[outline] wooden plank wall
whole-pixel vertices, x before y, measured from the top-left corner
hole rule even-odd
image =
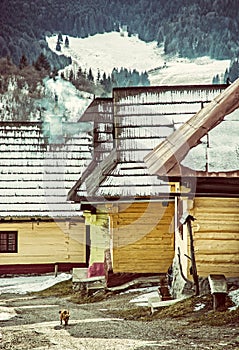
[[[166,273],[172,262],[174,254],[174,203],[170,202],[166,207],[162,203],[150,202],[144,203],[119,204],[118,212],[112,216],[113,230],[113,272],[143,273]]]
[[[239,199],[233,198],[196,198],[194,202],[193,216],[196,218],[193,225],[194,231],[195,249],[197,268],[199,276],[207,277],[210,274],[223,274],[227,277],[239,277]]]
[[[0,253],[0,265],[23,264],[44,264],[60,262],[69,263],[85,263],[85,230],[84,223],[78,222],[71,226],[69,226],[67,222],[38,222],[30,222],[17,223],[0,223],[0,231],[18,231],[18,253]]]

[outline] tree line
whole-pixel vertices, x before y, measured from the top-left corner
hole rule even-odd
[[[120,69],[114,68],[111,73],[107,75],[105,72],[101,73],[98,69],[97,76],[94,76],[90,67],[88,71],[85,69],[84,71],[80,66],[75,74],[72,69],[71,69],[68,75],[61,73],[61,77],[70,81],[77,89],[85,91],[103,96],[112,96],[112,89],[116,87],[141,86],[149,86],[150,83],[147,72],[138,72],[136,69],[130,70],[123,68]]]
[[[77,89],[99,95],[104,96],[111,95],[112,88],[116,87],[139,86],[149,86],[150,82],[146,71],[141,73],[134,69],[132,71],[125,68],[118,69],[114,68],[111,73],[107,76],[105,72],[101,74],[98,69],[97,76],[93,75],[91,67],[88,71],[79,67],[76,73],[71,69],[68,75],[61,73],[61,78],[65,79],[71,82]],[[16,77],[16,82],[19,88],[26,83],[29,87],[29,91],[33,93],[38,83],[42,84],[42,79],[48,76],[54,79],[58,76],[58,71],[55,66],[53,70],[47,58],[42,52],[33,63],[29,62],[25,54],[22,55],[17,66],[15,65],[9,57],[0,59],[0,92],[3,93],[7,91],[9,81],[9,77],[14,76]]]

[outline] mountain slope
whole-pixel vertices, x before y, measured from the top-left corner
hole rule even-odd
[[[0,6],[0,25],[2,30],[0,36],[0,56],[10,55],[16,64],[24,52],[31,62],[36,59],[41,51],[48,51],[45,39],[46,34],[58,32],[83,38],[98,33],[109,32],[113,30],[119,30],[119,25],[127,25],[130,34],[137,33],[140,39],[149,42],[154,40],[163,45],[166,54],[173,54],[177,53],[182,57],[193,58],[206,55],[218,59],[231,59],[238,56],[239,18],[237,0],[216,0],[212,2],[207,0],[176,0],[172,1],[158,0],[133,0],[129,1],[123,0],[71,0],[67,1],[61,0],[43,0],[36,2],[29,2],[21,0],[2,0]],[[53,63],[56,57],[51,58]]]

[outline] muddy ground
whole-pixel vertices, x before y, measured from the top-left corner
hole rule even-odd
[[[239,322],[235,315],[228,322],[228,312],[214,312],[210,305],[210,296],[199,299],[194,298],[179,304],[180,306],[167,308],[151,315],[150,309],[135,306],[128,302],[138,293],[119,295],[104,295],[101,301],[80,300],[79,296],[74,298],[68,295],[44,295],[39,294],[29,295],[0,295],[0,308],[5,308],[15,316],[8,320],[0,321],[0,349],[8,350],[41,350],[45,349],[56,350],[73,350],[77,349],[84,350],[126,350],[136,349],[140,350],[171,349],[182,349],[186,350],[197,349],[218,349],[222,350],[239,349]],[[70,310],[70,320],[68,326],[60,325],[59,318],[59,311],[62,307]],[[194,311],[196,306],[203,302],[207,305],[202,310]]]

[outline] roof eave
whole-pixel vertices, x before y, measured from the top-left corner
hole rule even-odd
[[[235,82],[226,89],[206,106],[197,113],[188,121],[161,143],[144,158],[144,161],[149,170],[149,173],[163,176],[169,173],[173,168],[178,166],[188,153],[190,149],[194,147],[200,143],[200,139],[208,133],[212,129],[222,121],[224,117],[232,112],[239,107],[239,78]]]

